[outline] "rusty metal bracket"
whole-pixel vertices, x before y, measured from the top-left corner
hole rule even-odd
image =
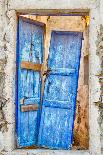
[[[22,98],[20,101],[20,103],[21,105],[25,103],[24,102],[25,98]]]
[[[44,76],[47,75],[45,76],[49,75],[50,71],[51,73],[51,69],[49,67],[45,72],[44,70],[43,76]]]

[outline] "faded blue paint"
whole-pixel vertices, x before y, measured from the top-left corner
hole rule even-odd
[[[73,138],[74,119],[76,106],[77,89],[78,85],[78,80],[80,61],[81,52],[82,40],[82,33],[80,32],[61,32],[53,31],[51,37],[50,50],[48,64],[48,68],[51,70],[48,76],[47,76],[45,85],[43,101],[42,106],[42,112],[40,126],[39,132],[38,143],[40,146],[49,148],[54,149],[71,149]]]
[[[43,58],[44,34],[44,24],[37,22],[21,17],[19,19],[18,33],[17,52],[17,65],[18,69],[17,74],[17,119],[17,131],[18,147],[23,147],[27,146],[36,145],[37,141],[39,124],[39,112],[40,114],[39,110],[37,111],[35,111],[21,112],[21,108],[20,101],[21,99],[25,98],[24,103],[24,105],[31,104],[38,104],[40,105],[41,80],[40,73],[32,70],[21,69],[21,62],[23,61],[27,61],[42,64],[43,62]]]

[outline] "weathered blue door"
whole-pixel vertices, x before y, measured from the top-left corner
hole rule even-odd
[[[22,17],[19,18],[18,34],[17,53],[17,63],[18,68],[17,77],[17,104],[17,129],[18,147],[23,147],[27,146],[36,145],[37,143],[38,131],[40,118],[39,113],[40,102],[41,80],[41,76],[40,74],[41,68],[43,61],[43,54],[44,34],[44,29],[45,25],[39,22],[35,21]]]
[[[74,120],[76,105],[76,98],[77,94],[78,80],[80,61],[81,51],[82,37],[82,33],[78,32],[61,32],[53,31],[51,37],[50,50],[48,62],[48,73],[45,85],[43,101],[42,106],[42,112],[40,126],[39,132],[38,143],[40,146],[55,149],[70,149],[72,144],[73,138],[73,132]]]

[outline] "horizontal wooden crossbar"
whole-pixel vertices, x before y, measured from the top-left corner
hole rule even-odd
[[[32,62],[22,61],[21,64],[21,68],[24,69],[32,70],[37,71],[41,71],[42,64],[36,64]]]
[[[38,104],[33,104],[35,105],[21,105],[21,110],[22,112],[33,111],[37,111],[38,109]]]

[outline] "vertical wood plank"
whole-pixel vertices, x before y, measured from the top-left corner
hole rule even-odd
[[[18,75],[18,102],[17,111],[18,109],[17,116],[17,129],[18,143],[18,147],[25,147],[35,145],[37,144],[38,123],[38,119],[40,119],[38,116],[38,111],[40,110],[35,111],[31,111],[27,110],[22,111],[21,108],[20,100],[24,98],[24,105],[34,104],[38,104],[38,108],[40,104],[41,79],[40,74],[40,73],[34,70],[29,70],[25,68],[21,68],[23,67],[21,65],[23,61],[25,62],[36,63],[42,65],[43,61],[43,44],[44,28],[44,24],[43,24],[26,19],[26,18],[21,17],[19,18],[19,22],[18,49]]]
[[[73,131],[74,121],[75,111],[76,101],[78,82],[79,71],[80,61],[81,49],[82,37],[82,33],[78,32],[61,32],[53,31],[51,35],[51,41],[49,55],[48,66],[51,70],[46,80],[44,93],[43,102],[42,113],[40,126],[38,142],[39,146],[55,149],[71,149],[73,138]]]

